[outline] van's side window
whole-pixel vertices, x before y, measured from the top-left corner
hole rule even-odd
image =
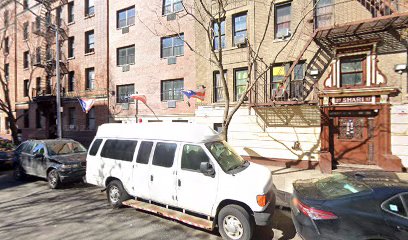
[[[183,148],[182,158],[181,163],[181,168],[185,170],[188,170],[199,171],[201,162],[209,162],[209,158],[202,148],[200,146],[194,145],[189,145],[185,144]]]
[[[139,163],[144,164],[148,164],[149,160],[149,158],[153,144],[153,142],[149,142],[143,141],[140,146],[139,151],[136,162]]]
[[[153,165],[170,168],[173,164],[175,153],[177,146],[177,144],[173,143],[169,143],[157,142],[155,150],[153,160]]]
[[[102,139],[96,139],[93,144],[91,148],[90,147],[89,155],[94,156],[96,155],[100,146],[102,142]]]
[[[137,143],[137,141],[127,140],[107,140],[104,145],[101,152],[101,157],[114,159],[119,160],[127,161],[131,162],[133,159],[134,154]]]

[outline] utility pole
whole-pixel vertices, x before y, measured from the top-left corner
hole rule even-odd
[[[60,92],[61,94],[60,87],[60,54],[59,35],[59,27],[57,23],[55,26],[56,47],[56,84],[57,84],[56,88],[56,92],[57,118],[57,123],[56,121],[57,129],[57,135],[58,139],[62,139],[62,128],[61,123],[62,125],[61,116],[61,99]]]

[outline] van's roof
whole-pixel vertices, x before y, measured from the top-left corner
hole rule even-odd
[[[203,142],[217,141],[221,140],[220,135],[208,126],[189,123],[130,123],[126,124],[122,123],[109,123],[99,126],[96,137],[105,138],[142,139],[161,140],[183,142],[192,142],[196,143]]]

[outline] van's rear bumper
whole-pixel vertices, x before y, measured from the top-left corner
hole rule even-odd
[[[259,226],[266,226],[270,224],[271,224],[273,215],[274,213],[275,205],[275,201],[272,201],[268,206],[263,212],[254,212],[254,216],[255,224]]]

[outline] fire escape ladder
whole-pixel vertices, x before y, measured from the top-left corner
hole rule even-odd
[[[372,15],[373,17],[377,17],[382,16],[389,15],[399,12],[396,8],[397,0],[358,0]]]

